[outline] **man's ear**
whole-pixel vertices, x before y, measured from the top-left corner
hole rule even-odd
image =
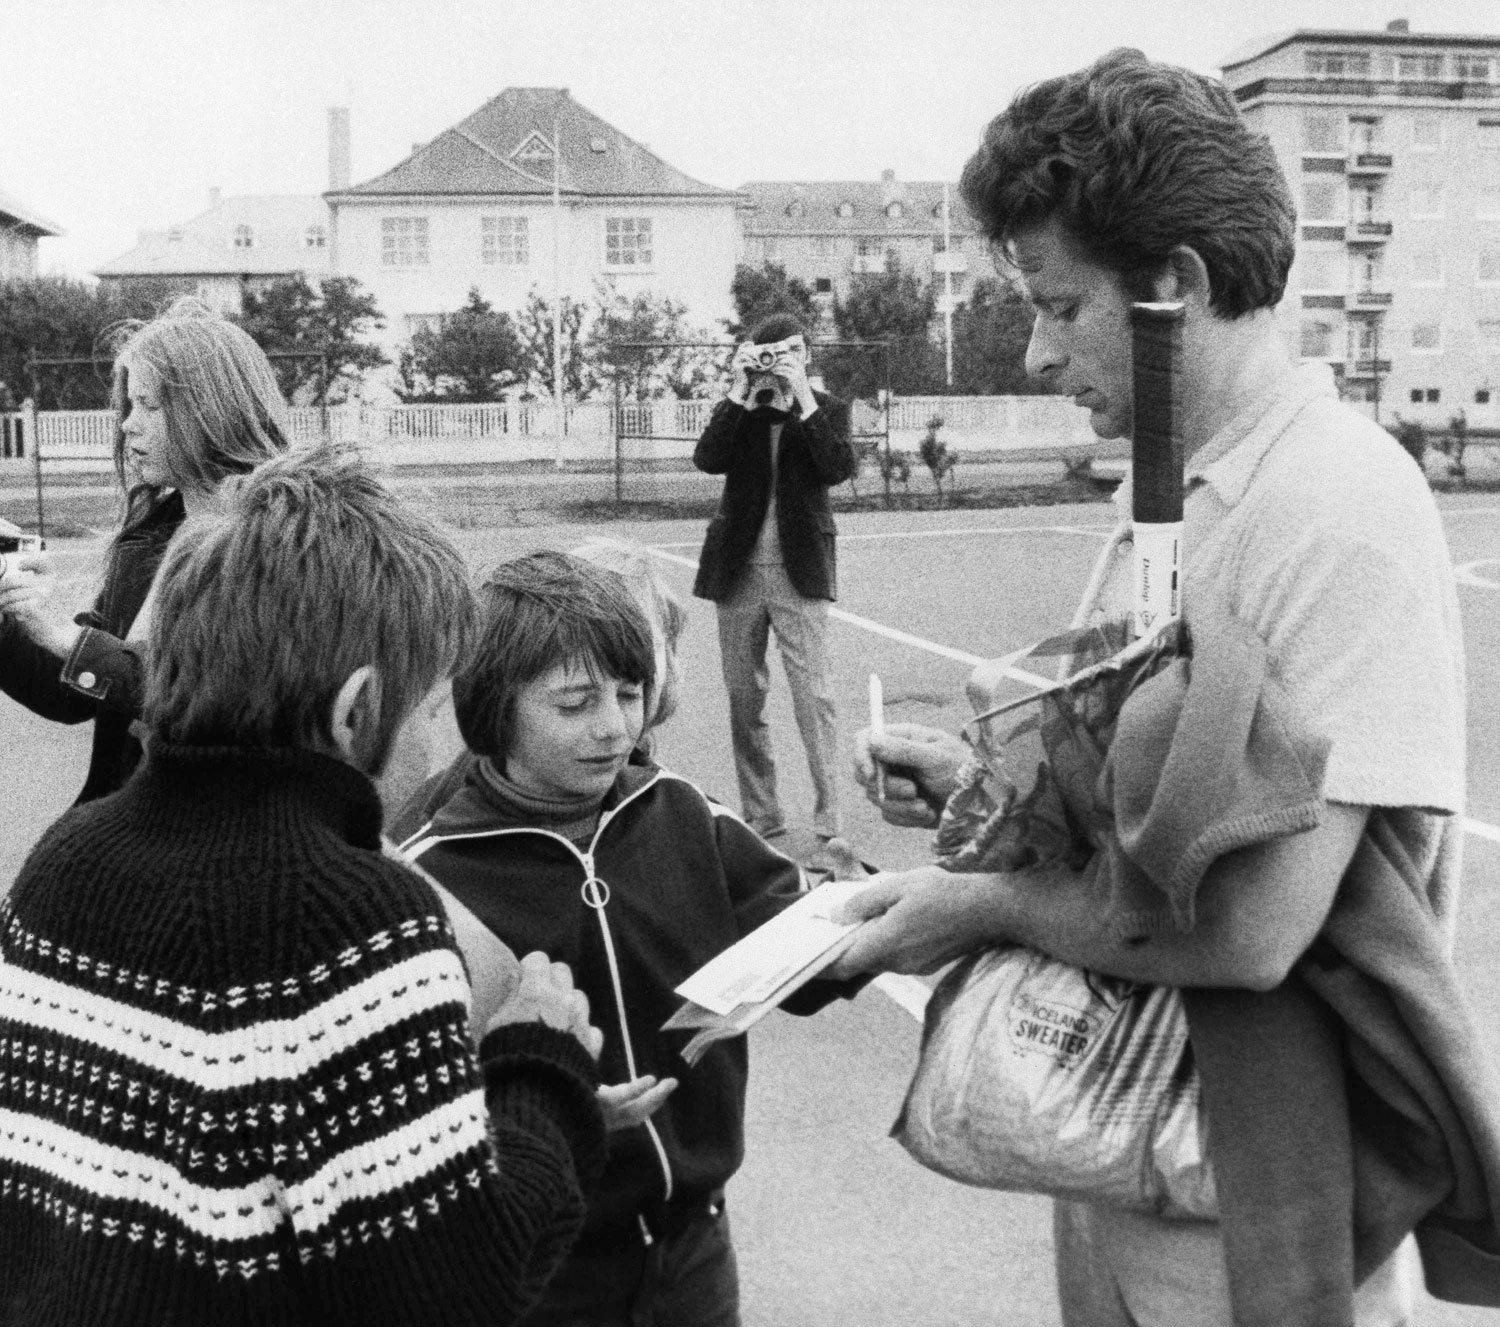
[[[367,772],[378,741],[380,726],[382,690],[380,676],[373,666],[365,665],[355,670],[340,687],[332,704],[329,717],[329,727],[335,755],[346,763]]]
[[[1208,312],[1211,290],[1206,264],[1194,248],[1180,244],[1172,250],[1162,271],[1155,280],[1154,299],[1163,302],[1182,302],[1199,314]]]

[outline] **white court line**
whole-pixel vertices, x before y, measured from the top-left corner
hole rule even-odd
[[[864,533],[839,533],[839,543],[895,539],[927,539],[1018,534],[1050,533],[1093,536],[1107,538],[1113,527],[1092,528],[1055,525],[1033,525],[1027,526],[953,528],[930,530],[870,532]],[[696,540],[669,542],[650,545],[654,549],[698,548],[702,542],[701,538]]]
[[[863,617],[835,608],[830,610],[831,616],[864,630],[941,657],[975,666],[986,661],[979,656],[936,643]],[[915,978],[892,974],[881,974],[873,983],[919,1021],[930,993],[925,984]],[[1464,824],[1468,834],[1500,844],[1500,828],[1472,818],[1466,818]],[[1050,686],[1053,680],[1013,667],[1004,669],[1007,676],[1034,686]],[[690,568],[696,568],[697,560],[666,551],[669,546],[658,545],[648,547],[656,556]],[[1080,534],[1097,534],[1092,530],[1079,530]],[[1061,527],[1037,527],[1051,531]]]

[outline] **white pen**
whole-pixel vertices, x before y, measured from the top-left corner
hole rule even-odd
[[[872,738],[881,738],[884,734],[884,712],[882,684],[878,674],[871,673],[869,680],[869,727]],[[878,800],[883,801],[885,797],[885,771],[880,759],[872,756],[874,763],[876,796]]]

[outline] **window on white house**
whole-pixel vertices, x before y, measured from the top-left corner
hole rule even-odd
[[[1301,323],[1301,357],[1309,359],[1325,359],[1332,356],[1336,329],[1331,321],[1319,319],[1307,319]]]
[[[1490,57],[1458,54],[1452,57],[1454,78],[1465,82],[1486,83],[1490,82],[1493,63]]]
[[[326,227],[315,224],[307,227],[304,234],[304,247],[308,249],[324,249],[327,245],[327,238]]]
[[[1417,115],[1412,122],[1412,143],[1414,148],[1426,150],[1436,150],[1442,146],[1442,121],[1437,115]]]
[[[1396,75],[1399,80],[1420,81],[1436,81],[1442,78],[1443,57],[1441,54],[1403,54],[1396,57]]]
[[[1370,61],[1368,53],[1330,49],[1314,49],[1306,52],[1306,71],[1309,76],[1315,78],[1368,78],[1370,70]]]
[[[1480,319],[1477,324],[1478,339],[1481,346],[1488,351],[1500,351],[1500,319]]]
[[[1300,271],[1300,287],[1305,291],[1344,291],[1346,283],[1346,267],[1344,251],[1338,249],[1308,249],[1300,252],[1297,260]]]
[[[481,221],[481,258],[484,263],[508,266],[526,266],[529,262],[529,218],[521,216],[482,216]]]
[[[888,263],[887,250],[883,240],[875,237],[866,237],[856,240],[854,270],[863,273],[880,273],[886,271]]]
[[[651,267],[653,259],[652,220],[648,217],[607,217],[606,222],[606,237],[605,262],[608,267]]]
[[[1414,283],[1424,285],[1440,285],[1443,281],[1443,264],[1442,255],[1438,252],[1429,250],[1416,252],[1412,256],[1412,279]]]
[[[428,218],[421,216],[382,217],[381,224],[382,265],[397,267],[427,266],[429,262],[429,233]]]
[[[1440,217],[1443,213],[1443,191],[1441,185],[1431,184],[1412,188],[1409,196],[1411,216],[1416,217]]]
[[[1500,283],[1500,247],[1491,245],[1480,249],[1477,255],[1476,268],[1476,279],[1485,284]]]
[[[1477,191],[1476,214],[1485,217],[1500,217],[1500,122],[1479,125],[1479,143],[1475,162]]]
[[[1302,189],[1302,220],[1308,222],[1325,222],[1342,221],[1344,214],[1342,185],[1319,180],[1305,182]]]
[[[236,226],[233,233],[233,244],[236,249],[251,249],[254,244],[254,236],[252,227],[242,224]]]
[[[1440,324],[1433,322],[1415,323],[1411,330],[1411,346],[1414,351],[1436,352],[1441,350],[1441,341]]]
[[[1341,117],[1331,112],[1307,111],[1302,114],[1301,129],[1302,151],[1306,153],[1342,153],[1344,149],[1343,136],[1341,128]]]

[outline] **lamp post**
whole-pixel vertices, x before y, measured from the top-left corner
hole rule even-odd
[[[945,180],[943,184],[942,214],[944,242],[944,275],[945,297],[944,315],[945,335],[945,378],[947,387],[951,389],[953,385],[953,297],[949,182]]]

